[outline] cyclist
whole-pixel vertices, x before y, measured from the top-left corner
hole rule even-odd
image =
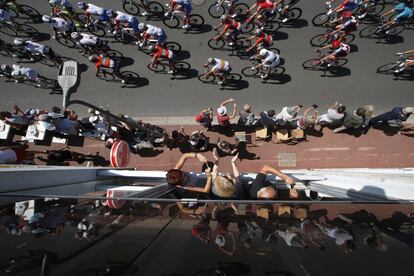
[[[21,47],[23,51],[27,54],[31,56],[30,61],[34,61],[33,55],[34,56],[44,56],[52,59],[57,57],[56,56],[53,50],[47,45],[40,44],[29,40],[25,40],[20,38],[16,38],[15,40],[14,38],[14,44]],[[19,55],[14,54],[13,57],[17,57]]]
[[[337,60],[338,57],[346,57],[347,55],[350,51],[350,47],[349,45],[342,42],[338,39],[336,39],[330,44],[320,48],[315,49],[315,51],[321,51],[321,50],[330,48],[332,51],[332,53],[326,56],[319,60],[319,63],[328,63],[327,67],[331,66],[330,62],[333,61]]]
[[[217,26],[213,28],[216,30],[223,26],[224,25],[223,31],[215,37],[214,36],[214,40],[218,40],[225,35],[230,39],[229,45],[232,46],[237,42],[237,37],[239,34],[241,30],[241,23],[233,19],[226,15],[222,15],[220,18],[221,23]],[[228,33],[227,32],[228,30],[232,30]]]
[[[411,68],[410,67],[414,68],[414,50],[409,50],[399,53],[397,53],[397,55],[401,55],[410,54],[412,55],[407,56],[406,60],[398,66],[394,72],[396,73],[400,73],[407,69]]]
[[[83,54],[87,54],[89,53],[95,48],[101,47],[103,43],[102,42],[98,37],[94,35],[76,32],[72,32],[71,37],[75,40],[77,45],[82,47],[84,49],[82,52]]]
[[[363,19],[373,8],[377,2],[377,0],[361,0],[358,4],[360,8],[360,15],[358,15],[358,19]]]
[[[273,43],[273,37],[269,34],[265,33],[264,31],[259,28],[255,30],[255,35],[252,36],[247,38],[247,40],[251,40],[256,38],[256,40],[254,44],[247,49],[246,48],[246,52],[249,52],[255,48],[269,48]]]
[[[108,10],[105,10],[107,9],[95,5],[90,3],[80,2],[79,3],[78,1],[77,6],[81,9],[85,11],[86,18],[87,16],[86,24],[87,26],[90,22],[92,14],[93,15],[97,15],[101,21],[106,22],[110,20],[108,16]]]
[[[173,74],[175,69],[173,58],[174,58],[173,51],[169,49],[164,46],[158,45],[156,45],[154,49],[153,56],[151,63],[151,66],[154,67],[157,62],[159,58],[163,58],[167,60],[168,60],[168,65],[170,68],[171,69],[167,72],[170,74]]]
[[[229,62],[221,59],[210,57],[209,57],[207,62],[208,63],[203,66],[208,68],[210,64],[212,66],[211,70],[207,72],[203,75],[207,76],[212,75],[218,77],[219,81],[217,83],[222,86],[225,82],[232,69]]]
[[[49,4],[51,8],[51,16],[58,16],[59,14],[60,9],[65,9],[69,14],[74,15],[75,15],[75,13],[73,9],[73,6],[69,0],[49,0]]]
[[[358,5],[357,0],[343,0],[341,4],[337,7],[332,10],[329,14],[334,13],[339,13],[343,11],[352,11],[357,8]],[[337,0],[332,0],[325,3],[330,4],[336,1]]]
[[[39,75],[35,70],[29,67],[22,67],[13,63],[12,67],[11,67],[5,64],[4,64],[2,65],[1,66],[1,71],[9,76],[15,80],[15,83],[19,83],[22,79],[32,81],[37,83],[36,85],[37,87],[41,87]]]
[[[138,39],[139,35],[139,22],[137,18],[133,16],[120,11],[116,11],[111,14],[111,17],[114,19],[115,27],[113,34],[116,34],[116,32],[121,31],[122,37],[123,39],[123,35],[121,23],[124,24],[126,28],[130,28],[133,30],[134,34]]]
[[[139,47],[143,47],[146,43],[149,38],[152,38],[157,39],[157,45],[163,45],[166,41],[167,37],[163,29],[154,26],[149,24],[140,23],[138,27],[139,27],[139,29],[142,34],[142,41],[138,43]]]
[[[259,15],[257,19],[260,21],[267,21],[268,18],[271,17],[275,10],[278,4],[282,2],[282,0],[281,0],[274,2],[270,0],[256,0],[256,2],[247,12],[248,14],[257,7],[257,10],[247,19],[247,23],[253,20],[257,15]],[[263,18],[264,19],[259,18],[259,16]]]
[[[254,69],[258,69],[262,67],[263,67],[263,72],[264,72],[261,76],[262,79],[266,79],[272,71],[274,69],[280,64],[280,57],[276,52],[267,50],[268,49],[261,49],[258,55],[257,55],[253,58],[260,59],[261,63],[251,68]]]
[[[90,61],[95,64],[96,69],[96,73],[95,76],[98,76],[101,68],[105,68],[112,69],[112,74],[117,77],[121,79],[122,83],[124,83],[124,81],[121,77],[120,70],[119,62],[113,59],[111,59],[102,55],[97,56],[93,55],[89,57],[89,61]]]
[[[189,17],[191,13],[192,9],[192,6],[190,0],[170,0],[169,3],[169,12],[168,10],[165,14],[166,17],[170,16],[177,6],[177,8],[176,10],[184,12],[184,17],[183,21],[184,25],[182,27],[183,29],[187,29],[190,28],[189,21]]]
[[[57,34],[60,33],[64,35],[66,37],[68,37],[70,32],[73,31],[74,27],[71,21],[68,21],[59,17],[51,17],[47,15],[43,15],[42,18],[43,21],[52,24],[54,33],[51,39],[55,39]]]
[[[336,26],[334,31],[325,35],[329,37],[336,34],[337,33],[341,32],[341,36],[340,34],[341,39],[343,39],[345,35],[349,34],[357,30],[358,22],[358,20],[353,15],[351,11],[345,11],[340,19],[336,20],[341,22],[343,22],[342,23]]]
[[[414,10],[408,6],[404,3],[400,3],[395,6],[395,8],[385,13],[383,16],[384,17],[392,13],[396,14],[394,18],[382,26],[382,30],[386,29],[390,26],[397,24],[409,19],[409,18],[413,17]]]

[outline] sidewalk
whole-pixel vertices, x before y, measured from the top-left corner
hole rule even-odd
[[[328,129],[324,129],[323,137],[307,136],[307,140],[296,145],[276,144],[274,142],[254,141],[255,134],[251,133],[253,145],[248,145],[246,149],[250,154],[255,154],[261,159],[250,160],[244,159],[237,163],[240,170],[246,172],[257,172],[263,165],[267,164],[284,169],[340,168],[395,168],[414,167],[414,138],[396,134],[389,137],[381,131],[372,128],[367,135],[357,137],[344,133],[334,134]],[[175,165],[182,154],[178,149],[156,148],[155,151],[143,151],[142,155],[131,154],[129,167],[141,170],[167,170]],[[98,152],[109,161],[109,150],[105,148],[103,142],[89,139],[85,139],[84,147],[71,147],[72,151],[86,153],[90,152],[94,154]],[[219,137],[230,142],[234,142],[234,137],[227,137],[216,132],[209,131],[204,133],[210,138],[210,143],[215,143]],[[200,171],[201,165],[196,159],[189,159],[184,168],[189,171]],[[30,150],[60,149],[65,145],[52,143],[51,147],[37,146],[30,143]],[[220,170],[231,172],[230,157],[223,157],[220,163]],[[202,126],[189,125],[184,127],[187,134],[198,129],[202,130]],[[168,133],[175,129],[179,129],[182,125],[166,125],[165,127]],[[213,160],[211,151],[204,154],[209,160]],[[35,160],[36,164],[45,164],[39,160]]]

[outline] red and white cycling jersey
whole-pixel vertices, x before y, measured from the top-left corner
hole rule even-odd
[[[173,51],[162,47],[159,45],[157,45],[155,49],[156,49],[155,54],[154,52],[154,57],[157,59],[161,57],[164,58],[169,59],[169,60],[173,58]]]
[[[271,35],[267,34],[261,34],[255,43],[255,45],[258,45],[262,43],[266,43],[267,45],[271,45],[273,43],[273,39]]]
[[[259,11],[269,9],[273,9],[274,7],[274,3],[272,1],[268,0],[266,0],[266,1],[258,3],[257,2],[258,9]]]
[[[230,29],[235,30],[240,30],[241,28],[241,23],[240,23],[237,21],[231,19],[227,19],[227,22],[224,27],[223,31],[225,32]]]

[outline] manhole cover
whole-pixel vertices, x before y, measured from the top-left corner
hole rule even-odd
[[[296,167],[296,154],[294,153],[278,153],[277,159],[278,161],[278,166],[289,167]]]

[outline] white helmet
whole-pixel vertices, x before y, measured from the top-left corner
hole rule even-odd
[[[220,21],[225,21],[227,19],[227,15],[223,15],[220,17]]]
[[[43,21],[46,22],[50,22],[51,21],[51,17],[47,15],[43,15],[42,18]]]
[[[88,61],[94,62],[97,58],[97,56],[93,55],[88,58],[90,60]]]
[[[71,36],[73,39],[77,39],[80,38],[81,34],[78,32],[73,32],[72,31]]]
[[[259,53],[259,55],[264,56],[266,56],[268,54],[268,50],[266,49],[261,49]]]
[[[14,40],[14,44],[17,45],[21,45],[26,41],[20,38],[15,38]]]
[[[141,23],[138,24],[138,28],[141,30],[144,29],[145,25],[145,24],[141,22]]]
[[[209,57],[207,62],[209,63],[207,64],[215,64],[215,59],[213,57]]]
[[[11,71],[12,69],[9,65],[5,64],[2,64],[0,68],[2,71],[7,72]]]

